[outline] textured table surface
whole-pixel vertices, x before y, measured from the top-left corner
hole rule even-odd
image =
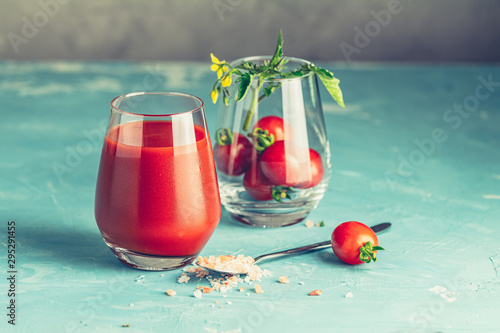
[[[309,218],[316,222],[324,220],[326,227],[305,228],[304,223],[281,229],[255,229],[232,221],[224,211],[220,224],[201,255],[241,253],[252,256],[329,239],[334,228],[343,221],[356,220],[369,224],[391,220],[393,228],[378,238],[387,250],[379,254],[378,263],[353,267],[342,264],[330,250],[264,262],[260,265],[274,274],[262,280],[263,294],[256,294],[248,284],[245,292],[207,293],[200,299],[193,297],[194,289],[208,282],[193,278],[187,283],[177,284],[181,271],[145,272],[125,267],[116,260],[102,240],[93,216],[94,191],[105,122],[109,114],[109,101],[119,94],[140,90],[175,90],[196,94],[205,100],[210,131],[214,131],[217,110],[208,97],[214,74],[208,70],[209,63],[30,63],[0,62],[0,190],[1,244],[1,332],[300,332],[323,331],[356,332],[499,332],[500,300],[500,68],[495,66],[361,65],[322,64],[340,77],[347,107],[341,110],[322,89],[325,118],[332,151],[333,175],[326,196]],[[15,221],[15,274],[8,273],[8,222]],[[9,304],[15,300],[15,327],[8,323]],[[290,284],[278,284],[276,279],[284,274],[290,278]],[[15,296],[9,296],[11,274],[15,280]],[[313,289],[323,289],[321,297],[306,296]],[[175,298],[164,295],[167,288],[177,291]]]

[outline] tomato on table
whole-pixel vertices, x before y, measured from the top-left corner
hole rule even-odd
[[[334,253],[339,259],[348,264],[354,265],[372,262],[377,260],[376,254],[378,250],[384,250],[384,248],[380,247],[376,235],[371,228],[362,223],[355,221],[348,221],[350,222],[345,222],[336,227],[332,234],[331,240]]]

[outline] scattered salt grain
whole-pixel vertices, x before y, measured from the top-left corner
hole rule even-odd
[[[263,289],[262,288],[259,284],[255,284],[255,292],[258,293],[264,293]]]
[[[180,277],[178,279],[178,283],[187,283],[190,279],[190,278],[187,274],[183,273],[182,273]]]
[[[288,284],[289,282],[289,278],[286,276],[283,276],[279,277],[279,282],[283,284]]]
[[[197,298],[201,298],[202,296],[202,292],[200,290],[196,290],[194,293],[194,296]]]
[[[319,290],[314,290],[309,293],[308,295],[311,296],[321,296],[322,292],[322,290],[317,289]]]
[[[227,304],[230,305],[233,303],[230,301],[228,301]]]
[[[161,275],[160,273],[160,277],[164,277],[165,275],[163,272]]]
[[[130,307],[134,307],[134,303],[130,303],[129,305]]]
[[[268,271],[270,270],[264,269],[263,272],[263,276],[272,276],[272,272]]]
[[[353,298],[354,296],[352,292],[348,292],[345,296],[345,298]]]

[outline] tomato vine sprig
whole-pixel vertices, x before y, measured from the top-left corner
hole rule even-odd
[[[244,61],[236,67],[232,66],[225,61],[221,61],[212,54],[211,55],[212,63],[211,70],[217,73],[217,79],[212,88],[211,95],[213,103],[216,103],[218,96],[222,93],[223,102],[228,106],[231,95],[228,89],[232,82],[232,75],[237,75],[238,91],[234,101],[238,102],[244,98],[251,89],[252,92],[252,99],[243,124],[243,130],[248,131],[254,113],[259,102],[268,97],[282,85],[278,82],[270,82],[268,81],[277,78],[284,79],[304,76],[312,72],[318,77],[332,97],[340,106],[344,107],[343,95],[339,85],[340,82],[332,73],[325,69],[316,66],[311,63],[304,64],[298,69],[287,71],[286,65],[288,60],[283,54],[283,44],[282,31],[280,30],[276,48],[274,54],[270,60],[265,61],[259,65],[248,61]],[[263,94],[259,96],[260,88],[263,88]],[[267,83],[266,87],[263,83]]]

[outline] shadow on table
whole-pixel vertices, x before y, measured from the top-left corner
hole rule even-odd
[[[330,248],[331,249],[326,249],[318,253],[317,257],[324,263],[330,265],[338,266],[343,264],[341,260],[334,254],[332,249]]]
[[[54,261],[60,265],[76,265],[83,270],[87,269],[106,268],[110,270],[120,269],[125,266],[119,262],[106,246],[98,230],[94,231],[88,230],[71,230],[65,226],[58,227],[48,223],[42,227],[25,226],[21,228],[17,238],[19,243],[23,245],[23,249],[25,258],[20,258],[20,261],[27,262],[31,260],[36,260],[43,256],[43,261],[49,260]]]

